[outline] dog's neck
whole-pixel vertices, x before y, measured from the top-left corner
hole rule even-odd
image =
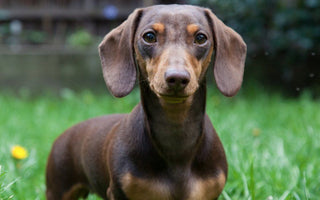
[[[145,117],[144,117],[147,130],[153,144],[159,153],[167,162],[172,163],[185,165],[191,162],[194,156],[203,133],[203,127],[205,112],[206,88],[204,80],[194,95],[188,99],[187,99],[185,103],[175,104],[169,104],[161,101],[145,81],[141,81],[140,85],[142,101]]]

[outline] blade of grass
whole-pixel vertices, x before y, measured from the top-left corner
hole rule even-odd
[[[303,175],[303,183],[304,191],[305,199],[308,200],[309,200],[309,196],[307,186],[306,174],[304,170]]]
[[[254,200],[255,200],[255,185],[254,170],[254,159],[251,160],[250,169],[250,188],[249,188],[251,192],[250,191],[251,195],[251,199]]]

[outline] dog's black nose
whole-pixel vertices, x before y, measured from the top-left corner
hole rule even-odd
[[[183,89],[187,86],[190,81],[190,73],[185,70],[172,69],[168,69],[165,73],[165,80],[167,84],[170,89],[178,90],[182,90]]]

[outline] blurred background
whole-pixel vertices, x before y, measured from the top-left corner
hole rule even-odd
[[[264,88],[277,91],[290,96],[298,96],[306,90],[316,98],[320,93],[320,0],[247,0],[243,1],[233,0],[182,0],[178,1],[168,0],[33,0],[0,0],[0,89],[18,91],[25,90],[35,93],[51,90],[56,92],[64,88],[68,88],[72,90],[105,88],[102,77],[97,49],[98,44],[106,33],[119,24],[136,8],[157,4],[182,3],[200,5],[206,7],[210,7],[217,16],[243,36],[248,46],[244,86],[259,84]]]

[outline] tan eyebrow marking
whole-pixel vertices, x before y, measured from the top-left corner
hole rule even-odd
[[[195,24],[189,24],[187,27],[187,31],[190,35],[194,35],[196,31],[197,32],[199,30],[199,26]]]
[[[152,28],[156,31],[161,34],[162,33],[163,33],[165,28],[164,24],[160,23],[156,23],[152,25]]]

